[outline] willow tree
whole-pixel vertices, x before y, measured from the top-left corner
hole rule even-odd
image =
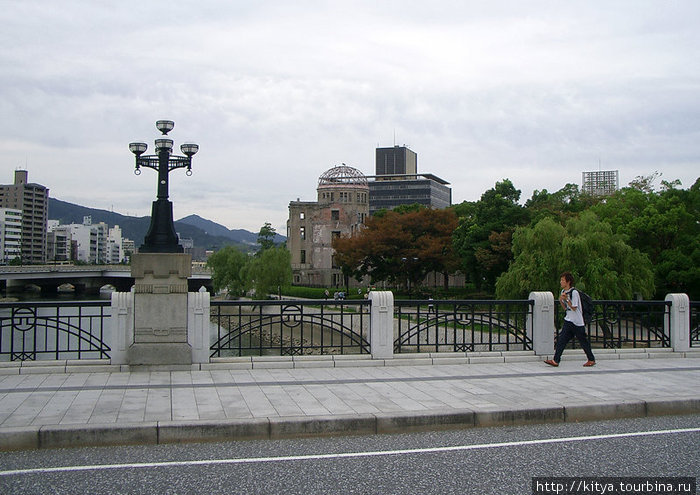
[[[651,262],[646,255],[628,245],[622,235],[614,233],[610,225],[602,221],[592,212],[586,211],[579,216],[569,219],[564,227],[550,218],[544,218],[531,227],[518,228],[513,235],[513,251],[514,259],[509,268],[496,282],[496,297],[502,299],[526,297],[529,292],[538,290],[559,293],[559,274],[564,271],[571,271],[576,280],[576,286],[587,292],[595,299],[633,299],[639,295],[648,298],[654,294],[654,276]]]

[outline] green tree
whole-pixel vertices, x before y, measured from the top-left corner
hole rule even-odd
[[[477,289],[493,290],[496,278],[507,266],[509,255],[503,256],[502,242],[510,237],[515,228],[529,223],[529,212],[518,203],[521,192],[517,190],[508,178],[496,183],[495,187],[483,193],[480,200],[476,202],[467,202],[452,207],[459,218],[459,225],[453,235],[453,243],[464,272]],[[495,253],[500,253],[497,264],[493,262]],[[506,253],[510,250],[506,248]]]
[[[647,256],[626,243],[623,236],[615,233],[609,224],[600,220],[593,212],[587,211],[568,221],[565,227],[548,217],[541,220],[531,227],[520,227],[513,235],[513,250],[514,260],[508,270],[496,282],[496,297],[502,299],[526,297],[533,290],[549,290],[558,295],[560,273],[566,270],[571,271],[576,280],[576,286],[587,292],[595,299],[633,299],[638,295],[648,298],[654,294],[654,282],[652,266]]]
[[[656,293],[656,298],[663,298],[669,292],[685,292],[693,299],[700,297],[700,224],[697,219],[700,218],[700,178],[689,190],[677,189],[678,181],[667,182],[663,181],[661,190],[657,193],[652,189],[653,178],[641,178],[637,186],[624,188],[605,202],[595,206],[592,210],[602,219],[611,224],[613,231],[623,236],[631,246],[646,254],[654,266]]]
[[[210,255],[206,265],[212,270],[212,281],[215,290],[227,289],[230,295],[241,296],[245,289],[245,283],[242,272],[248,261],[248,256],[243,252],[232,246],[227,246]]]
[[[275,247],[274,239],[276,234],[276,230],[272,227],[270,223],[266,222],[261,228],[258,234],[257,241],[258,245],[260,246],[259,253],[264,251]]]
[[[246,286],[255,290],[256,298],[266,298],[269,294],[277,292],[291,286],[292,281],[291,258],[290,252],[284,247],[273,247],[264,250],[257,256],[249,260],[243,271],[243,275],[246,281]]]
[[[580,191],[578,185],[569,183],[559,190],[551,194],[545,189],[541,191],[535,190],[532,197],[525,203],[525,207],[530,214],[533,224],[547,216],[553,217],[561,223],[565,223],[567,219],[580,213],[595,204],[601,202],[603,198],[594,196]]]

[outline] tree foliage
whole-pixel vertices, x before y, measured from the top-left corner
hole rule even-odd
[[[700,179],[688,190],[676,189],[677,181],[669,182],[663,181],[661,190],[657,193],[653,190],[651,177],[638,181],[641,185],[625,188],[592,209],[598,215],[612,226],[613,231],[623,236],[631,246],[646,254],[653,264],[658,298],[663,298],[665,294],[673,292],[685,292],[695,299],[700,297],[700,209]]]
[[[452,210],[435,210],[422,207],[405,209],[403,213],[395,211],[386,211],[382,215],[370,217],[366,222],[365,227],[353,236],[336,238],[333,242],[336,264],[341,267],[345,274],[356,277],[359,281],[363,276],[369,276],[372,282],[386,281],[392,284],[404,283],[416,288],[429,272],[453,272],[458,265],[452,246],[452,233],[457,225],[457,218]]]
[[[227,246],[210,255],[207,261],[207,266],[211,269],[213,286],[216,291],[226,289],[230,295],[239,296],[245,291],[245,281],[242,274],[242,270],[248,261],[248,256],[243,252],[232,246]]]
[[[515,228],[529,222],[529,212],[518,203],[521,192],[517,190],[509,179],[496,183],[495,187],[483,193],[480,200],[476,202],[465,202],[452,208],[459,217],[459,225],[453,234],[453,241],[456,252],[460,258],[462,270],[478,289],[493,290],[496,279],[507,266],[511,258],[509,251],[502,243],[508,240]]]
[[[290,286],[292,281],[291,258],[289,251],[284,247],[276,247],[273,241],[276,232],[269,223],[265,223],[258,236],[258,242],[260,249],[255,256],[251,257],[232,246],[227,246],[212,254],[207,261],[207,265],[212,271],[212,280],[215,290],[226,289],[230,295],[239,296],[254,288],[257,297],[265,297],[271,293],[276,293],[278,289]]]
[[[256,297],[265,297],[271,293],[276,293],[280,290],[290,286],[292,282],[291,255],[289,251],[284,247],[274,247],[263,250],[258,256],[251,258],[242,271],[243,276],[246,282],[246,287],[255,291]]]
[[[257,238],[257,242],[260,247],[259,253],[268,249],[275,247],[274,238],[276,234],[276,230],[272,227],[270,223],[266,222],[261,228],[258,234]]]
[[[496,286],[496,297],[505,299],[526,297],[532,290],[549,290],[556,294],[559,292],[559,274],[565,270],[573,272],[577,286],[597,299],[633,299],[638,295],[649,298],[654,292],[654,282],[651,262],[646,255],[628,245],[623,236],[614,232],[610,224],[599,220],[593,212],[587,211],[578,216],[572,218],[563,226],[550,217],[544,218],[531,227],[520,227],[513,235],[513,249],[514,259],[510,267],[498,280]]]

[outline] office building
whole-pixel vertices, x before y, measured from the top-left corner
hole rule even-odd
[[[24,170],[15,170],[14,184],[8,185],[0,185],[0,208],[8,208],[22,211],[22,263],[44,263],[46,259],[48,200],[49,189],[42,185],[28,182],[28,172]]]
[[[451,189],[448,182],[432,174],[418,174],[417,154],[406,147],[395,146],[391,148],[376,148],[376,175],[367,177],[370,191],[369,209],[370,215],[381,209],[392,209],[398,206],[418,203],[432,208],[441,209],[451,206]]]
[[[619,188],[619,170],[612,170],[608,171],[598,171],[582,172],[582,192],[597,196],[606,196],[615,193]]]
[[[376,148],[376,161],[375,174],[378,176],[417,174],[417,154],[406,147],[395,146],[386,148]]]

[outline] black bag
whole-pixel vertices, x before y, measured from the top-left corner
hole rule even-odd
[[[587,294],[579,289],[574,289],[576,290],[578,291],[581,304],[581,308],[583,319],[585,324],[589,324],[592,319],[594,311],[594,307],[592,298]],[[572,287],[572,291],[574,290]]]

